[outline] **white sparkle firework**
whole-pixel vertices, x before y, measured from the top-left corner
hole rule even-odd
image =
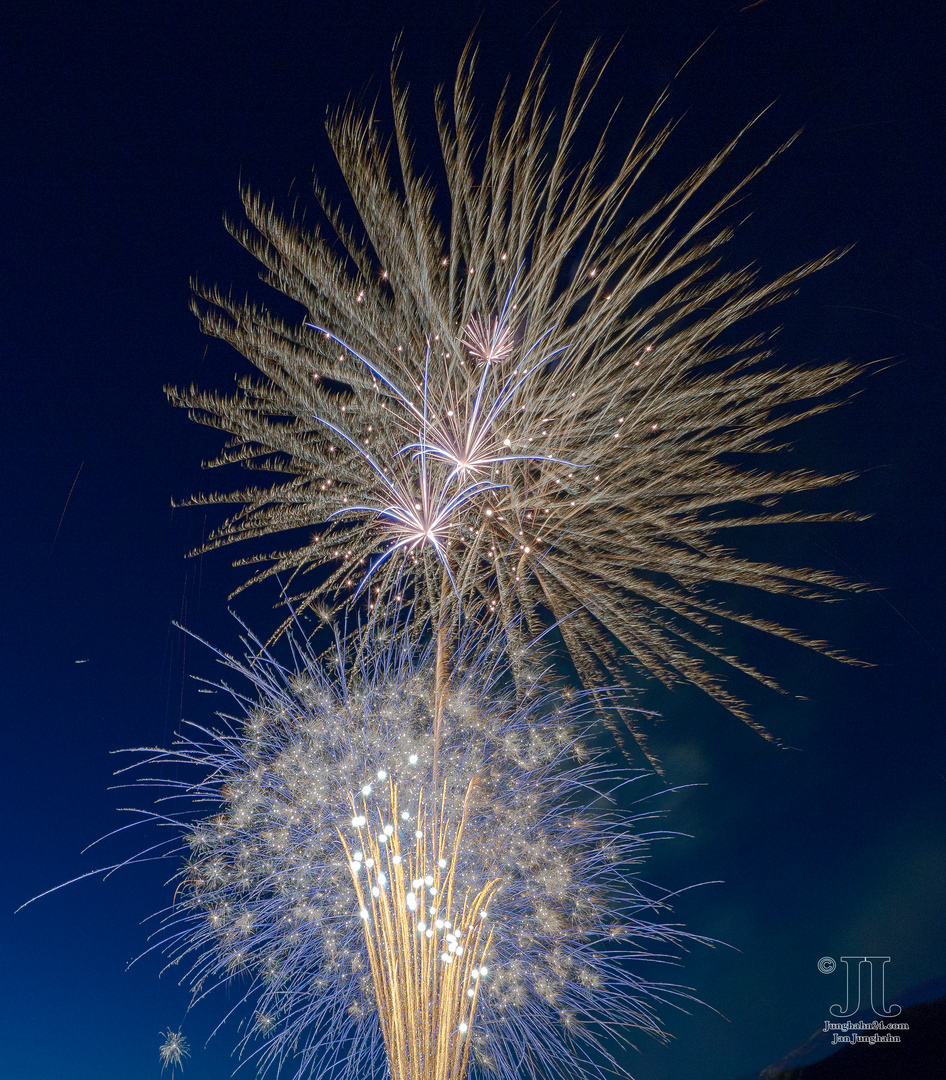
[[[182,1034],[180,1030],[176,1031],[169,1029],[162,1033],[163,1041],[158,1050],[162,1065],[162,1073],[169,1065],[172,1069],[177,1068],[183,1069],[182,1058],[190,1056],[186,1038]]]
[[[245,664],[226,661],[254,687],[249,697],[234,694],[245,712],[217,732],[204,730],[147,761],[192,765],[206,778],[166,783],[197,808],[198,816],[184,812],[187,861],[162,933],[173,964],[191,955],[190,979],[199,997],[221,984],[240,995],[251,1017],[242,1044],[264,1067],[291,1068],[295,1076],[365,1076],[386,1056],[393,1080],[460,1080],[472,1066],[506,1079],[595,1074],[632,1030],[662,1037],[658,1008],[688,995],[682,989],[650,980],[646,969],[691,935],[658,920],[667,898],[634,879],[652,836],[620,791],[639,774],[615,767],[583,740],[591,699],[565,704],[547,689],[524,706],[504,682],[498,648],[462,643],[443,693],[439,737],[434,738],[436,684],[434,651],[414,651],[402,638],[382,649],[373,638],[359,635],[355,655],[339,647],[334,673],[301,649],[291,670],[283,669],[257,644]]]

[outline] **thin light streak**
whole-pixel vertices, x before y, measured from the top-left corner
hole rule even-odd
[[[59,520],[54,538],[50,548],[50,555],[51,555],[57,541],[67,509],[80,474],[84,465],[84,459],[80,465],[69,491]]]

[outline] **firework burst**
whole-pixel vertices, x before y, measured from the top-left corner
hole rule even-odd
[[[788,295],[799,280],[836,259],[836,252],[761,284],[752,268],[720,271],[717,252],[731,234],[722,220],[758,169],[698,212],[691,210],[733,151],[738,138],[654,205],[634,206],[640,177],[672,132],[651,114],[615,172],[603,179],[604,134],[586,163],[575,162],[572,149],[601,70],[588,55],[559,126],[543,103],[547,70],[540,56],[519,103],[500,102],[485,141],[474,127],[470,53],[461,61],[451,107],[439,99],[437,112],[450,212],[447,232],[433,218],[436,186],[414,169],[405,93],[393,79],[395,151],[380,137],[374,113],[339,112],[327,129],[361,222],[353,230],[317,189],[330,229],[305,228],[244,191],[247,224],[230,228],[264,266],[264,280],[306,310],[295,323],[210,289],[196,305],[204,331],[233,345],[261,371],[262,381],[244,379],[232,398],[196,390],[168,390],[173,401],[232,438],[215,462],[289,474],[283,483],[193,498],[194,504],[236,504],[241,508],[215,531],[206,548],[286,532],[288,548],[244,561],[263,564],[250,580],[315,571],[299,580],[296,606],[349,602],[371,583],[371,595],[408,596],[419,619],[462,599],[468,617],[499,619],[511,641],[518,625],[535,636],[552,619],[585,686],[626,678],[626,659],[667,684],[691,681],[747,721],[749,713],[715,670],[727,664],[775,688],[772,680],[720,647],[717,632],[730,620],[842,658],[824,642],[730,606],[732,586],[823,599],[855,586],[832,574],[748,559],[714,539],[732,527],[847,520],[855,515],[788,508],[783,499],[849,479],[772,465],[784,428],[833,407],[856,370],[848,362],[775,369],[767,334],[733,337],[733,328]]]
[[[174,965],[191,956],[190,980],[197,998],[224,984],[248,1010],[242,1046],[262,1067],[289,1068],[302,1078],[318,1063],[319,1075],[364,1076],[379,1068],[385,1054],[393,1080],[461,1080],[471,1066],[504,1077],[571,1077],[617,1066],[613,1048],[636,1031],[661,1037],[658,1008],[688,995],[681,988],[648,979],[644,971],[691,936],[658,920],[668,897],[645,892],[633,876],[655,834],[642,824],[653,815],[622,812],[623,787],[642,774],[611,766],[586,738],[590,700],[537,692],[526,705],[503,678],[502,650],[461,639],[446,685],[438,692],[434,649],[414,650],[400,636],[384,648],[363,633],[327,666],[303,648],[287,670],[257,645],[245,663],[226,662],[252,685],[248,696],[233,693],[242,710],[218,731],[199,729],[172,751],[149,754],[148,763],[195,765],[204,778],[193,782],[153,780],[196,809],[154,816],[183,830],[187,859],[160,937]]]
[[[169,1028],[162,1035],[163,1040],[159,1050],[159,1055],[162,1065],[162,1072],[171,1065],[173,1079],[175,1067],[183,1070],[183,1058],[190,1056],[187,1041],[180,1030],[176,1031]]]

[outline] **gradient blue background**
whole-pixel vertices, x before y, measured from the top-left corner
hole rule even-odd
[[[603,83],[597,120],[622,96],[611,142],[620,149],[666,84],[681,127],[655,165],[648,191],[655,194],[704,161],[762,108],[775,102],[735,157],[734,177],[803,125],[805,136],[753,185],[730,260],[757,259],[769,276],[836,246],[857,246],[779,310],[783,360],[891,358],[847,407],[797,431],[798,461],[828,468],[862,467],[862,479],[815,502],[875,512],[867,524],[799,528],[745,539],[784,561],[836,569],[884,588],[827,609],[761,602],[760,607],[877,664],[863,671],[733,631],[729,640],[809,700],[755,693],[756,715],[795,750],[770,746],[696,694],[645,688],[641,700],[665,714],[659,739],[673,782],[705,784],[668,797],[669,825],[692,835],[659,850],[649,874],[667,886],[722,880],[683,895],[677,911],[692,929],[730,942],[734,949],[695,949],[682,970],[668,973],[713,1006],[666,1018],[676,1040],[665,1048],[646,1041],[627,1064],[638,1080],[728,1080],[776,1061],[820,1027],[844,985],[815,969],[822,955],[888,954],[888,1001],[946,973],[946,843],[944,831],[942,450],[944,299],[942,4],[769,1],[745,5],[696,0],[624,2],[342,3],[186,2],[8,5],[2,31],[2,260],[3,465],[2,774],[3,871],[0,875],[0,1075],[9,1080],[145,1080],[159,1076],[159,1029],[182,1024],[193,1048],[188,1080],[223,1080],[233,1069],[231,1028],[203,1045],[228,1003],[221,993],[186,1017],[187,994],[151,954],[126,973],[125,964],[147,946],[147,916],[167,901],[171,865],[149,864],[74,885],[13,914],[33,894],[138,850],[131,835],[81,855],[84,845],[119,825],[132,794],[109,790],[118,748],[169,742],[180,718],[207,719],[215,699],[198,696],[190,674],[213,675],[212,657],[169,626],[176,618],[225,649],[238,647],[224,598],[241,579],[224,552],[185,562],[205,527],[203,511],[170,511],[170,499],[220,482],[197,468],[219,441],[169,409],[160,390],[165,381],[226,388],[244,361],[200,336],[187,308],[189,275],[253,290],[256,269],[219,225],[222,210],[236,211],[239,176],[278,200],[308,197],[312,166],[336,183],[322,126],[326,111],[366,86],[384,92],[392,42],[400,30],[422,154],[431,150],[432,87],[449,79],[477,17],[484,108],[510,70],[520,79],[554,20],[552,99],[562,104],[581,52],[596,37],[624,41]],[[236,607],[251,623],[271,625],[273,594],[263,589],[241,596]],[[679,66],[712,34],[676,81]]]

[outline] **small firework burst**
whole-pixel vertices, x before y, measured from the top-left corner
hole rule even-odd
[[[162,1035],[163,1041],[159,1048],[159,1053],[163,1072],[169,1065],[172,1069],[179,1068],[183,1070],[182,1058],[190,1056],[187,1041],[180,1030],[176,1031],[169,1028]]]
[[[164,931],[171,963],[190,955],[195,995],[222,984],[242,996],[247,1010],[242,1048],[255,1054],[260,1067],[294,1068],[294,1075],[366,1076],[386,1056],[393,1080],[461,1080],[472,1065],[503,1077],[575,1077],[614,1063],[614,1045],[639,1030],[661,1038],[660,1007],[687,996],[683,989],[648,978],[647,967],[666,960],[691,935],[659,920],[667,899],[634,879],[653,834],[643,824],[651,815],[620,812],[620,788],[641,774],[611,765],[584,737],[591,700],[562,702],[552,692],[536,693],[525,705],[504,681],[498,648],[461,642],[446,683],[438,692],[433,650],[415,652],[399,637],[385,648],[363,633],[354,652],[339,647],[331,670],[303,648],[287,670],[256,644],[245,664],[226,661],[254,687],[240,702],[244,714],[148,759],[197,766],[207,779],[168,783],[200,811],[185,828],[186,863]]]
[[[236,463],[289,475],[280,483],[193,498],[195,504],[235,504],[240,508],[210,536],[207,548],[304,529],[308,539],[245,561],[263,565],[250,580],[315,571],[296,583],[296,606],[352,603],[372,581],[372,595],[402,596],[420,620],[449,603],[465,605],[465,616],[499,621],[510,638],[554,622],[585,686],[627,679],[627,661],[667,684],[691,681],[748,722],[748,711],[718,673],[726,664],[774,688],[772,680],[719,644],[719,630],[731,621],[846,659],[822,641],[730,605],[733,587],[821,600],[856,586],[830,573],[749,559],[718,542],[721,533],[746,526],[849,520],[856,516],[788,505],[785,500],[850,478],[781,466],[784,428],[833,407],[858,369],[845,362],[775,369],[768,335],[735,328],[788,295],[799,280],[835,260],[836,252],[761,284],[751,268],[720,272],[716,256],[731,232],[721,221],[758,168],[697,214],[691,207],[730,157],[738,138],[656,204],[632,209],[639,178],[672,133],[651,115],[613,176],[601,177],[602,145],[584,166],[573,160],[574,141],[599,73],[588,55],[556,136],[544,99],[546,68],[540,59],[516,109],[501,101],[488,137],[481,143],[474,122],[470,56],[460,64],[451,111],[441,102],[440,131],[451,211],[449,236],[431,216],[436,190],[412,165],[405,93],[394,85],[396,163],[372,116],[342,111],[328,123],[333,147],[365,231],[362,240],[319,195],[334,237],[284,218],[248,191],[243,199],[249,224],[232,230],[266,268],[265,280],[306,309],[295,323],[211,289],[196,302],[204,331],[231,344],[262,372],[262,382],[244,378],[232,398],[191,389],[168,391],[196,419],[229,433],[232,439],[213,465]]]
[[[495,316],[487,318],[472,316],[461,338],[462,343],[466,348],[472,358],[488,363],[504,361],[511,353],[514,346],[514,333],[501,317]]]

